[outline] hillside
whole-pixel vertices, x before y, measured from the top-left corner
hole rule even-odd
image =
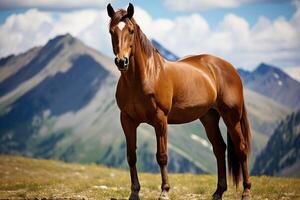
[[[130,191],[130,180],[128,171],[118,170],[95,165],[68,164],[58,161],[29,159],[24,157],[4,156],[0,156],[0,199],[33,199],[37,198],[42,199],[97,199],[101,200],[114,199],[127,199]],[[215,188],[216,177],[211,175],[174,174],[170,174],[170,180],[171,186],[170,195],[171,199],[209,199]],[[300,198],[300,179],[274,178],[262,176],[264,177],[252,177],[252,195],[253,199],[283,199],[287,200]],[[159,196],[160,188],[160,174],[150,174],[140,173],[139,176],[141,184],[141,190],[140,194],[142,199],[154,199]],[[224,195],[224,200],[240,199],[242,187],[240,186],[237,192],[232,184],[229,184],[228,190]]]
[[[127,168],[125,139],[119,121],[119,111],[116,105],[114,95],[119,73],[112,59],[90,48],[77,39],[68,34],[52,38],[46,45],[38,47],[19,55],[13,55],[0,60],[0,153],[25,155],[32,157],[58,159],[70,162],[77,162],[88,163],[95,162],[109,166]],[[189,124],[181,125],[172,125],[169,129],[169,170],[173,172],[216,173],[216,163],[211,146],[207,139],[204,129],[198,120]],[[254,131],[253,157],[264,147],[270,134],[279,122],[290,110],[274,102],[270,99],[252,91],[246,90],[245,94],[252,127]],[[138,141],[137,150],[139,163],[138,167],[140,171],[158,172],[159,168],[155,158],[156,148],[155,135],[152,128],[143,124],[138,130]],[[157,47],[163,53],[167,52],[172,58],[171,52],[163,49],[164,47],[156,42]],[[222,130],[226,132],[223,125]]]
[[[253,168],[252,173],[258,175],[270,175],[283,176],[300,177],[300,110],[290,115],[284,120],[283,120],[275,130],[268,143],[266,147],[257,158]]]

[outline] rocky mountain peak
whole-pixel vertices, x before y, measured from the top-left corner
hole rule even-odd
[[[67,34],[57,36],[52,39],[50,39],[46,45],[46,46],[49,45],[54,45],[63,44],[67,45],[66,44],[70,45],[76,43],[78,40],[71,35],[72,34],[67,33]]]

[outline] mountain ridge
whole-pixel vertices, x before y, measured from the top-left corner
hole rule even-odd
[[[291,77],[279,68],[265,63],[261,63],[255,70],[251,72],[244,70],[240,69],[238,70],[243,80],[245,87],[257,92],[274,100],[281,104],[286,106],[292,109],[296,109],[300,107],[300,82],[299,82]]]

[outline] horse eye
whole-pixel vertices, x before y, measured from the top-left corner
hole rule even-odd
[[[132,34],[134,33],[134,30],[133,29],[129,29],[129,33]]]

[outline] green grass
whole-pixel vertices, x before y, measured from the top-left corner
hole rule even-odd
[[[0,199],[22,199],[27,198],[32,199],[36,198],[57,199],[61,198],[78,199],[127,199],[130,192],[130,181],[128,171],[118,170],[92,164],[69,164],[59,161],[45,160],[41,160],[12,156],[6,156],[2,155],[0,158]],[[216,176],[210,175],[178,174],[170,174],[171,189],[170,194],[171,199],[210,199],[211,195],[215,189]],[[271,200],[272,199],[300,199],[300,179],[277,178],[264,176],[262,177],[252,177],[252,195],[253,199]],[[157,199],[160,192],[160,174],[139,173],[139,176],[142,188],[140,193],[141,199]],[[229,188],[224,197],[225,200],[234,199],[239,199],[242,191],[241,185],[237,190],[229,183]]]

